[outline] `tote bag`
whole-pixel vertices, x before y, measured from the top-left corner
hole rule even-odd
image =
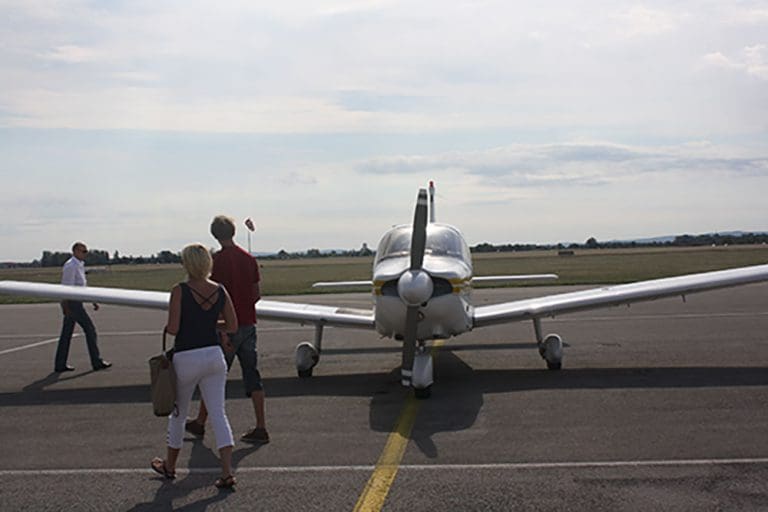
[[[175,407],[176,399],[176,379],[172,361],[172,350],[166,352],[166,332],[164,329],[162,339],[162,350],[161,354],[151,357],[149,361],[151,384],[151,397],[155,416],[167,416],[172,413]]]

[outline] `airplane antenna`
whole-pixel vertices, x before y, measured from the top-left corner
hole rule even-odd
[[[429,183],[429,187],[430,209],[429,207],[430,215],[430,223],[435,223],[435,213],[434,194],[435,192],[434,181],[431,180]]]

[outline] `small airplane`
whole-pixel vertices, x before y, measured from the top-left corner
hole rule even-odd
[[[764,281],[768,281],[768,264],[644,281],[474,307],[469,299],[473,283],[558,278],[553,274],[482,276],[473,276],[471,253],[460,231],[455,227],[435,221],[434,184],[430,181],[428,198],[427,189],[419,189],[413,224],[395,226],[386,232],[379,243],[373,266],[372,281],[347,281],[314,283],[319,288],[367,286],[372,289],[374,307],[369,310],[262,299],[256,305],[257,316],[263,319],[314,325],[314,340],[299,343],[294,354],[299,377],[308,378],[320,360],[324,326],[369,329],[402,343],[401,383],[412,388],[418,398],[429,398],[433,381],[433,363],[428,343],[434,340],[447,339],[478,328],[501,323],[532,320],[539,353],[550,370],[561,370],[563,355],[563,341],[558,334],[543,334],[542,319],[562,314],[688,294]],[[0,294],[21,295],[159,309],[167,309],[171,293],[165,292],[95,287],[83,287],[14,281],[0,281]]]

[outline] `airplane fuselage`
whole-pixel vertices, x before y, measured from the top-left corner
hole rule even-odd
[[[431,279],[431,293],[426,301],[419,304],[418,340],[425,340],[449,338],[472,329],[473,310],[470,302],[472,271],[471,253],[460,232],[454,227],[446,224],[430,223],[427,227],[427,240],[422,269]],[[401,277],[409,271],[409,256],[412,227],[408,225],[395,226],[383,236],[379,245],[373,271],[373,291],[375,306],[375,325],[377,332],[384,336],[402,339],[408,306],[404,301],[398,288]]]

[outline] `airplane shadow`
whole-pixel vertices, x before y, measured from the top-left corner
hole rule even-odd
[[[732,367],[688,367],[578,368],[552,372],[545,369],[472,369],[450,350],[439,351],[435,365],[435,387],[439,390],[455,386],[458,396],[474,392],[485,394],[531,390],[566,389],[674,388],[736,387],[768,385],[768,366]],[[371,396],[390,394],[399,388],[399,367],[388,372],[362,373],[339,375],[319,375],[306,379],[291,377],[264,378],[264,384],[269,398],[304,396]],[[50,404],[145,403],[149,406],[150,389],[148,384],[142,384],[69,389],[44,389],[57,380],[50,375],[26,386],[21,391],[0,392],[0,402],[5,406],[33,406]],[[227,399],[242,399],[242,383],[240,379],[230,379],[227,388]]]
[[[432,439],[436,433],[468,429],[475,423],[486,394],[523,392],[530,390],[704,388],[755,386],[768,386],[768,373],[765,366],[734,367],[700,367],[578,368],[552,372],[545,369],[473,369],[451,350],[445,349],[438,352],[435,363],[435,383],[431,398],[420,403],[421,409],[410,437],[427,457],[437,457],[437,448]],[[402,387],[399,381],[399,366],[387,372],[334,375],[319,375],[302,380],[294,376],[264,379],[265,390],[270,399],[301,396],[347,396],[370,397],[369,422],[371,430],[390,433],[398,418],[410,390]],[[70,389],[44,389],[57,380],[55,375],[49,375],[16,392],[0,393],[0,403],[7,406],[26,406],[81,403],[146,403],[149,411],[149,385],[133,385]],[[193,456],[189,467],[210,467],[218,464],[218,458],[207,449],[193,445]],[[227,399],[242,398],[242,383],[235,379],[227,387]],[[243,456],[257,448],[249,447]]]
[[[513,350],[518,349],[529,350],[533,350],[537,349],[537,343],[524,342],[522,343],[488,343],[466,344],[450,344],[450,352],[466,351],[470,350],[474,351],[481,350]],[[372,347],[350,348],[339,349],[333,348],[325,348],[321,351],[324,356],[331,355],[379,354],[394,353],[401,354],[402,348],[398,345],[384,347]],[[570,346],[565,341],[562,345],[566,348]]]

